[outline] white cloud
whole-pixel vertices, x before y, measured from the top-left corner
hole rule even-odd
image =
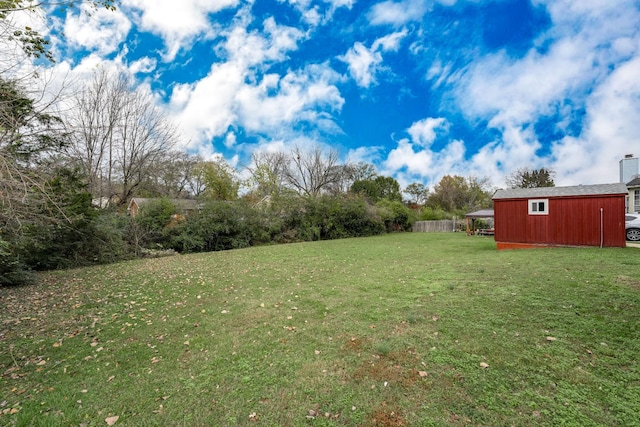
[[[128,18],[119,10],[113,11],[109,11],[103,8],[96,10],[92,10],[88,4],[80,7],[78,11],[72,9],[68,14],[64,23],[64,31],[66,40],[71,46],[84,48],[96,52],[100,55],[107,55],[118,50],[120,44],[124,42],[132,26]]]
[[[235,146],[237,142],[237,138],[235,133],[233,132],[228,132],[226,136],[225,137],[224,144],[228,149],[233,147]]]
[[[428,118],[414,123],[407,131],[410,135],[413,142],[424,147],[428,147],[436,140],[436,130],[440,129],[443,130],[447,130],[448,122],[443,118]]]
[[[350,74],[359,86],[367,88],[373,83],[375,83],[375,79],[374,75],[377,67],[382,61],[382,55],[378,52],[368,49],[360,42],[356,42],[352,48],[343,56],[339,57],[339,59],[348,64]]]
[[[396,176],[403,186],[409,183],[417,181],[425,181],[432,185],[437,183],[444,175],[455,175],[470,176],[474,174],[465,162],[465,146],[463,142],[458,140],[452,140],[442,149],[436,152],[429,149],[423,149],[407,139],[403,139],[398,142],[397,147],[389,152],[387,159],[383,163],[382,174]]]
[[[464,160],[465,154],[465,147],[463,142],[459,140],[449,140],[442,149],[435,151],[431,147],[438,137],[438,134],[444,134],[448,132],[449,123],[443,118],[427,118],[413,123],[406,131],[410,137],[399,140],[396,147],[390,151],[383,163],[383,174],[395,176],[403,186],[416,181],[435,184],[446,174],[457,174],[468,176],[470,171]]]
[[[348,50],[346,54],[338,57],[339,60],[347,63],[350,74],[358,86],[367,88],[376,83],[376,75],[382,68],[383,59],[382,52],[393,51],[397,51],[401,41],[407,34],[406,28],[404,30],[387,35],[374,41],[370,49],[360,42],[355,42],[354,46]]]
[[[353,149],[349,150],[347,157],[348,162],[355,163],[361,163],[359,162],[374,164],[378,164],[382,157],[385,147],[381,146],[363,146]]]
[[[491,127],[501,128],[509,124],[520,124],[528,122],[539,116],[548,114],[556,104],[583,91],[593,77],[590,72],[593,62],[593,54],[583,49],[584,45],[575,40],[562,40],[552,46],[545,55],[532,50],[524,59],[515,61],[503,52],[488,57],[472,65],[462,83],[456,90],[457,99],[468,116],[490,118]]]
[[[337,9],[344,8],[351,9],[356,2],[356,0],[322,0],[323,7],[312,0],[280,0],[278,1],[286,2],[298,10],[301,14],[305,23],[312,26],[324,25],[331,21],[332,18]]]
[[[268,75],[257,85],[246,85],[239,89],[237,95],[239,119],[248,130],[255,132],[274,130],[285,124],[291,124],[301,120],[313,123],[323,117],[317,113],[318,107],[323,111],[340,111],[344,101],[336,87],[332,84],[331,77],[336,78],[332,73],[326,74],[327,67],[317,66],[312,66],[296,73],[290,72],[282,77],[275,75]]]
[[[383,25],[388,24],[396,26],[401,26],[412,21],[419,21],[428,11],[430,7],[430,2],[423,0],[406,0],[397,2],[392,0],[388,0],[374,5],[369,11],[368,16],[371,23],[375,25]]]
[[[303,122],[311,123],[317,129],[334,133],[340,131],[330,114],[340,111],[344,101],[335,85],[340,76],[326,64],[312,64],[298,70],[290,70],[282,75],[268,72],[270,64],[279,63],[286,60],[289,52],[297,49],[297,43],[305,35],[295,28],[277,25],[271,17],[263,23],[264,32],[247,32],[243,22],[226,33],[227,41],[219,47],[219,55],[226,57],[226,62],[213,65],[208,75],[196,83],[176,86],[172,93],[170,105],[190,138],[190,147],[209,146],[212,138],[224,136],[230,127],[243,127],[249,134],[273,137],[290,136],[294,134],[293,126]]]
[[[271,16],[263,23],[264,33],[259,33],[258,31],[248,32],[244,26],[237,26],[229,31],[224,49],[228,56],[229,61],[237,62],[244,67],[251,67],[260,65],[269,62],[278,62],[287,59],[287,52],[296,50],[298,41],[305,37],[302,32],[292,27],[282,26],[277,25]]]
[[[374,41],[372,46],[372,50],[391,51],[397,51],[403,38],[407,36],[408,32],[405,28],[402,31],[396,32],[380,38]]]
[[[131,63],[129,69],[133,74],[142,73],[150,73],[156,69],[157,63],[157,59],[146,57],[144,57]]]
[[[237,93],[244,83],[244,75],[247,71],[234,62],[229,62],[220,64],[215,64],[207,76],[194,84],[178,86],[173,90],[169,106],[176,114],[176,119],[180,124],[189,140],[189,149],[201,145],[205,145],[214,137],[224,134],[237,117],[234,102]]]
[[[181,0],[179,4],[172,0],[123,0],[123,6],[134,14],[136,23],[140,28],[158,35],[162,37],[166,45],[165,60],[169,61],[173,60],[179,51],[188,47],[195,37],[200,35],[211,36],[214,29],[209,19],[210,15],[224,9],[236,7],[240,0]]]

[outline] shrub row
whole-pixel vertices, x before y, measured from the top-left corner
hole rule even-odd
[[[113,211],[95,210],[87,197],[72,200],[62,219],[23,226],[17,234],[0,236],[0,285],[25,283],[31,280],[30,271],[76,267],[147,256],[155,251],[187,253],[226,250],[265,244],[334,239],[375,235],[383,233],[409,230],[414,220],[412,212],[400,202],[383,199],[374,205],[355,195],[350,194],[338,196],[325,196],[307,199],[293,196],[273,198],[268,205],[257,208],[243,200],[203,202],[196,211],[188,214],[181,212],[168,199],[160,199],[144,206],[135,218]]]

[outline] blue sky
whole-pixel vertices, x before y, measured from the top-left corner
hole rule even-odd
[[[446,173],[489,178],[494,187],[504,186],[504,176],[521,167],[550,167],[556,171],[556,185],[618,182],[618,161],[626,154],[640,155],[640,2],[636,0],[405,0],[401,1],[321,0],[123,0],[117,12],[98,11],[90,16],[74,11],[56,17],[56,30],[51,33],[57,60],[51,72],[70,75],[82,81],[98,66],[124,70],[155,93],[157,101],[179,125],[182,149],[208,156],[220,154],[241,171],[255,150],[286,150],[295,145],[306,147],[318,144],[338,150],[343,161],[374,163],[381,174],[395,177],[404,186],[415,181],[433,187]]]

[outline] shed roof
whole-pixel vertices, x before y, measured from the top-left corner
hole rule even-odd
[[[492,209],[483,209],[485,210],[481,210],[466,214],[467,219],[468,218],[485,218],[494,217],[494,210]]]
[[[628,192],[626,185],[621,183],[615,183],[611,184],[583,185],[576,186],[556,187],[527,188],[505,189],[497,190],[492,199],[516,199],[520,198],[561,197],[584,196],[612,195],[623,194],[627,194]]]

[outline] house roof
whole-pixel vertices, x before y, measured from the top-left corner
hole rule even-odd
[[[640,187],[640,175],[636,175],[633,179],[626,184],[627,187]]]
[[[166,199],[180,210],[192,210],[196,209],[199,203],[197,200],[189,199]],[[129,204],[129,210],[134,202],[136,203],[138,207],[141,207],[152,202],[162,200],[159,198],[142,198],[136,197],[132,198]]]
[[[468,218],[485,218],[494,217],[494,210],[492,209],[485,209],[481,210],[466,214],[467,219]]]
[[[526,188],[506,189],[497,190],[493,197],[494,200],[499,199],[538,198],[544,197],[546,198],[561,197],[584,196],[611,195],[624,194],[628,194],[627,185],[620,183],[612,184],[582,185],[577,186],[557,187]]]

